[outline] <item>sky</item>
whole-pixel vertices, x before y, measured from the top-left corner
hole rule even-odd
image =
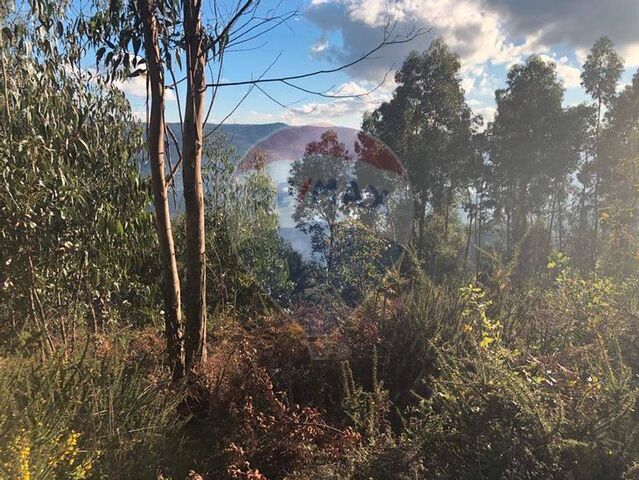
[[[495,111],[494,90],[504,86],[508,68],[532,54],[538,54],[557,64],[557,72],[566,89],[564,104],[568,106],[589,100],[580,85],[580,69],[591,46],[602,35],[610,36],[626,64],[620,87],[628,83],[639,66],[639,0],[262,0],[259,14],[298,12],[288,21],[258,38],[229,49],[225,56],[220,78],[224,83],[254,79],[302,74],[347,64],[378,45],[383,39],[385,27],[391,22],[394,34],[401,36],[418,28],[428,31],[409,43],[389,46],[377,52],[370,58],[342,71],[295,81],[296,85],[305,89],[347,95],[369,93],[358,98],[324,98],[277,83],[262,84],[263,92],[254,87],[233,113],[238,103],[247,93],[247,86],[220,87],[208,122],[249,123],[327,124],[359,128],[363,114],[391,97],[394,86],[392,73],[411,50],[425,50],[433,39],[441,36],[460,57],[462,67],[460,77],[469,105],[487,121],[492,120]],[[118,85],[126,93],[138,115],[143,116],[146,90],[144,77],[138,77]],[[167,117],[170,122],[179,119],[175,92],[170,92],[167,105]],[[211,21],[210,11],[205,8],[204,23]],[[213,64],[213,73],[217,78],[219,65]],[[177,94],[184,94],[182,85]],[[227,7],[236,4],[230,0]]]

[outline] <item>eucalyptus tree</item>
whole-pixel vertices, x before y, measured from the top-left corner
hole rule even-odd
[[[328,130],[322,133],[320,141],[312,141],[306,146],[304,156],[293,163],[288,180],[289,186],[289,195],[295,199],[295,209],[293,216],[297,228],[306,233],[311,235],[313,251],[321,256],[329,273],[334,268],[334,248],[340,222],[349,214],[349,208],[355,204],[347,199],[352,188],[354,177],[354,163],[352,154],[339,139],[335,130]]]
[[[76,334],[76,321],[80,314],[88,314],[89,326],[96,330],[106,327],[91,312],[97,299],[108,300],[111,295],[124,295],[136,286],[135,270],[141,270],[148,251],[145,246],[153,243],[151,216],[148,211],[147,185],[140,180],[134,159],[142,145],[141,131],[135,125],[130,107],[123,94],[99,81],[93,82],[86,73],[76,67],[84,51],[74,32],[74,24],[65,17],[64,7],[50,4],[30,12],[8,11],[2,19],[0,54],[2,65],[0,124],[0,260],[3,266],[0,275],[0,302],[9,314],[18,315],[14,327],[35,332],[44,350],[52,350],[58,342],[54,338],[70,343]]]
[[[530,56],[525,63],[513,65],[508,73],[506,88],[495,91],[497,111],[491,130],[490,160],[493,167],[493,195],[499,209],[506,217],[506,241],[509,252],[527,231],[531,216],[540,216],[548,206],[548,200],[561,185],[567,175],[573,170],[578,159],[578,153],[572,146],[570,128],[566,128],[567,122],[574,120],[574,112],[566,112],[562,106],[564,89],[557,77],[555,65],[536,56]]]
[[[245,86],[247,91],[243,99],[255,88],[265,92],[266,85],[277,83],[308,93],[331,97],[325,92],[315,92],[296,83],[309,77],[333,73],[365,60],[386,45],[410,41],[424,32],[417,29],[401,35],[395,33],[392,25],[387,26],[382,39],[378,44],[352,61],[334,68],[268,78],[267,70],[250,79],[227,82],[221,81],[223,58],[235,46],[260,48],[252,42],[296,16],[298,10],[282,11],[259,0],[243,0],[222,5],[217,2],[205,9],[201,0],[138,0],[129,2],[113,1],[106,5],[100,0],[96,0],[97,13],[87,20],[85,31],[97,48],[96,56],[99,63],[102,59],[112,75],[128,76],[145,75],[151,99],[151,107],[148,113],[148,146],[154,189],[154,202],[164,277],[166,335],[175,378],[179,379],[184,371],[193,371],[206,357],[206,268],[204,200],[201,169],[203,137],[203,127],[213,109],[220,88]],[[165,131],[171,139],[175,140],[164,119],[164,108],[167,87],[177,95],[183,142],[178,148],[184,185],[186,228],[185,254],[186,280],[183,301],[175,258],[171,221],[168,210],[167,193],[168,182],[165,176]],[[207,80],[207,69],[218,67],[213,79]],[[185,306],[184,335],[182,331],[181,301]],[[186,84],[185,98],[180,99],[180,86]],[[209,105],[205,106],[205,94],[210,91]],[[184,77],[176,78],[176,70],[184,73]],[[166,78],[170,75],[172,83],[166,84]],[[168,179],[173,181],[174,167]],[[271,94],[266,95],[280,104]],[[186,60],[183,70],[182,59]]]
[[[591,256],[582,253],[592,251],[592,236],[587,226],[586,217],[585,188],[587,183],[579,184],[585,180],[584,175],[588,171],[592,150],[596,110],[594,106],[585,103],[565,108],[564,118],[560,125],[559,133],[565,138],[562,157],[568,163],[564,174],[561,170],[563,162],[557,164],[560,170],[556,171],[557,175],[553,180],[552,188],[553,192],[550,197],[548,231],[549,240],[555,239],[559,251],[568,251],[574,265],[586,271],[592,267]]]
[[[429,207],[447,219],[452,207],[455,193],[463,183],[468,163],[472,161],[472,135],[474,120],[471,110],[465,100],[459,74],[461,65],[458,58],[441,39],[436,39],[424,53],[412,52],[395,75],[395,80],[398,84],[392,98],[364,118],[362,129],[378,137],[396,153],[406,168],[412,185],[415,202],[415,222],[417,230],[416,242],[419,247],[424,244],[425,220]]]
[[[469,169],[465,187],[465,200],[461,205],[467,216],[468,221],[464,254],[464,264],[467,264],[471,253],[471,243],[473,247],[475,272],[478,274],[481,270],[482,239],[489,222],[492,205],[489,193],[489,188],[492,172],[488,162],[489,154],[489,133],[485,131],[475,133],[472,140],[473,152],[473,160],[469,165]]]
[[[634,75],[630,85],[626,86],[612,103],[606,114],[605,127],[602,131],[599,154],[601,180],[602,204],[600,211],[602,230],[605,249],[601,252],[602,262],[609,274],[624,276],[636,275],[639,257],[639,76],[639,72]]]
[[[586,186],[591,182],[593,186],[593,232],[592,259],[593,267],[596,260],[598,245],[600,189],[601,177],[599,162],[599,150],[603,108],[611,105],[616,95],[616,88],[623,69],[623,59],[615,52],[613,43],[608,37],[604,36],[597,40],[591,49],[583,66],[581,77],[581,84],[596,103],[596,112],[594,138],[591,155],[592,159],[586,166],[586,170],[582,175],[583,188],[582,193],[582,210],[585,209]]]
[[[176,25],[179,14],[175,3],[151,0],[140,0],[136,2],[110,2],[106,10],[100,10],[82,25],[82,30],[98,47],[96,51],[96,63],[98,67],[101,61],[110,69],[110,76],[115,77],[119,66],[123,69],[122,76],[132,77],[145,74],[151,102],[148,117],[147,143],[153,188],[154,206],[160,255],[162,260],[165,333],[169,358],[174,379],[180,379],[185,373],[185,361],[180,283],[168,200],[167,180],[165,174],[166,125],[164,116],[166,88],[164,61],[170,66],[174,52],[168,48],[170,41],[177,41]],[[144,59],[137,55],[144,48]],[[132,53],[127,52],[130,46]]]

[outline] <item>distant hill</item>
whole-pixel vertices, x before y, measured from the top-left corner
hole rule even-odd
[[[303,153],[307,144],[312,141],[317,141],[326,130],[333,130],[337,132],[339,138],[353,152],[354,144],[357,137],[358,130],[345,127],[323,126],[291,126],[284,123],[272,123],[268,124],[225,124],[219,127],[210,123],[205,126],[205,135],[210,134],[217,129],[224,134],[228,141],[235,149],[238,156],[243,156],[252,146],[267,152],[270,160],[275,161],[281,160],[292,161],[300,157]],[[179,122],[167,124],[175,135],[179,145],[181,145],[182,139]],[[172,158],[177,158],[174,142],[170,141]]]
[[[272,123],[268,124],[225,124],[219,127],[210,123],[205,126],[205,136],[217,129],[224,134],[230,145],[234,147],[238,156],[242,156],[252,147],[259,148],[267,153],[270,161],[276,161],[281,160],[292,161],[298,158],[303,154],[305,147],[309,142],[319,140],[322,133],[329,129],[336,131],[341,141],[345,143],[352,153],[358,130],[352,128],[325,126],[290,126],[284,123]],[[182,136],[179,123],[167,123],[181,148]],[[174,163],[178,157],[174,141],[168,137],[169,149],[169,159]],[[141,174],[150,175],[149,164],[142,161],[141,168]]]
[[[255,143],[254,148],[258,148],[266,153],[268,161],[285,161],[289,162],[297,160],[303,156],[307,144],[313,141],[319,141],[322,134],[328,130],[332,130],[336,132],[340,141],[343,142],[352,154],[357,136],[358,130],[352,128],[327,126],[289,126],[274,131],[268,136],[263,137],[259,142]]]
[[[329,129],[336,130],[340,139],[352,152],[358,130],[344,127],[318,126],[290,126],[284,123],[271,123],[269,124],[225,124],[221,126],[210,124],[205,125],[205,135],[212,133],[217,128],[225,135],[230,145],[234,147],[238,156],[242,156],[253,147],[258,148],[266,153],[269,162],[282,162],[289,163],[302,156],[306,146],[309,142],[319,140],[322,133]],[[181,169],[177,169],[175,195],[170,195],[172,212],[181,211],[183,199],[182,192]],[[175,142],[168,137],[169,148],[166,167],[168,173],[169,163],[174,166],[178,159]],[[168,123],[180,147],[182,142],[182,135],[179,123]],[[150,167],[146,161],[141,161],[139,170],[144,177],[150,175]],[[285,175],[281,178],[273,178],[276,184],[285,183]]]
[[[240,156],[247,152],[251,146],[270,135],[274,132],[289,126],[284,123],[272,123],[268,124],[224,124],[218,129],[225,134],[230,144],[234,146],[237,152]],[[209,133],[217,127],[208,123],[205,127],[205,134]],[[170,124],[174,132],[179,132],[179,124]]]
[[[218,128],[225,135],[231,145],[235,148],[238,155],[241,156],[260,140],[264,139],[274,132],[288,126],[286,123],[273,123],[269,124],[225,124]],[[179,123],[168,123],[169,127],[174,134],[178,144],[181,148],[182,140],[182,135]],[[168,141],[170,150],[169,157],[173,163],[178,157],[174,142],[169,137]],[[140,170],[143,175],[149,175],[150,171],[148,163],[142,162]],[[205,125],[205,135],[212,133],[219,126],[212,124]]]

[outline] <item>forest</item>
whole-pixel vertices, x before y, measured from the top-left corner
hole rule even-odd
[[[444,40],[421,30],[399,31],[390,24],[381,42],[337,69],[227,81],[211,69],[251,40],[257,40],[296,15],[285,3],[239,0],[211,9],[199,0],[95,0],[81,13],[76,2],[0,0],[0,480],[72,479],[239,480],[639,479],[639,72],[623,84],[624,60],[608,36],[599,37],[587,53],[578,78],[588,98],[568,105],[556,62],[535,53],[508,67],[503,87],[494,91],[495,118],[483,118],[472,109],[462,84],[462,60]],[[384,48],[407,43],[413,51],[397,63],[391,95],[364,113],[359,130],[339,127],[252,127],[257,137],[242,136],[236,149],[228,130],[208,118],[225,86],[244,86],[269,96],[266,86],[277,83],[313,95],[327,95],[302,82],[368,61]],[[147,108],[140,117],[117,84],[132,78],[144,79]],[[168,97],[177,97],[179,123],[166,119]]]

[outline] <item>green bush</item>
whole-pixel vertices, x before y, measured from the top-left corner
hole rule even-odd
[[[162,456],[172,450],[172,459],[177,458],[175,447],[181,423],[176,419],[176,407],[182,396],[152,381],[121,351],[114,350],[101,356],[88,355],[67,360],[61,357],[48,360],[43,365],[35,360],[14,358],[4,360],[0,373],[0,446],[0,477],[10,479],[151,478],[167,459]]]

